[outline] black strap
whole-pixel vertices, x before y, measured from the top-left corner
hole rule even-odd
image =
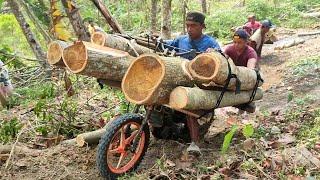
[[[200,119],[210,113],[212,113],[211,120],[213,119],[214,115],[214,110],[218,108],[228,87],[231,80],[232,79],[236,79],[236,89],[235,94],[241,93],[240,92],[241,87],[241,83],[240,81],[236,75],[232,73],[230,64],[228,60],[229,59],[226,59],[228,64],[228,77],[226,82],[222,90],[214,107],[211,109],[205,112],[199,117],[196,119]],[[223,53],[222,51],[217,51],[219,52],[225,57],[226,57]]]
[[[265,81],[261,78],[261,76],[258,70],[255,69],[256,75],[257,75],[257,79],[253,90],[248,103],[251,103],[253,101],[256,94],[256,92],[258,88],[260,82],[264,83],[263,82]]]

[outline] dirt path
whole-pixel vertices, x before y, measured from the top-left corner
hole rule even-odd
[[[101,179],[95,164],[96,147],[79,148],[73,146],[59,145],[48,149],[44,150],[39,154],[15,154],[11,162],[8,170],[4,170],[3,161],[0,161],[1,170],[0,175],[1,179]],[[265,83],[263,87],[266,92],[263,101],[257,103],[260,109],[267,109],[271,111],[274,109],[280,109],[287,103],[287,87],[288,83],[294,87],[301,87],[304,81],[298,81],[292,84],[292,82],[286,82],[287,78],[285,77],[286,67],[289,63],[294,62],[299,59],[316,55],[320,55],[320,36],[308,40],[303,44],[282,50],[276,51],[273,50],[274,45],[267,45],[264,47],[263,58],[261,62],[261,68],[264,75]],[[177,142],[160,140],[156,141],[153,140],[143,162],[138,171],[139,173],[152,172],[155,168],[156,160],[162,158],[169,159],[178,166],[184,167],[188,167],[189,165],[179,163],[179,159],[182,155],[182,151],[186,146]],[[202,145],[203,151],[203,155],[198,162],[198,164],[209,165],[216,161],[219,155],[219,150],[223,140],[221,134],[213,139],[210,143],[205,143]],[[308,92],[318,93],[320,86],[315,86],[316,87]]]

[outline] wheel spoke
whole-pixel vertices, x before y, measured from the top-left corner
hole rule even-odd
[[[120,137],[120,147],[124,148],[125,146],[125,136],[124,127],[122,127],[120,131],[121,136]]]
[[[119,150],[119,148],[114,148],[116,149],[112,149],[108,151],[108,152],[112,154],[116,154],[120,153]]]
[[[121,163],[124,159],[126,156],[126,152],[123,153],[122,152],[120,157],[116,168],[118,169],[120,167]]]
[[[132,133],[126,140],[125,138],[125,144],[128,144],[126,145],[130,144],[137,134],[138,132],[138,130],[137,130],[133,132]]]

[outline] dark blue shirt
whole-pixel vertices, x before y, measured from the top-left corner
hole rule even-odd
[[[170,40],[166,41],[166,45],[167,44],[170,46],[176,47],[180,49],[175,49],[176,52],[181,53],[194,49],[198,52],[205,52],[208,48],[212,48],[217,50],[221,50],[220,46],[214,38],[207,35],[202,35],[202,37],[200,39],[196,40],[191,40],[188,35],[182,35],[184,36],[179,36],[179,37],[173,40]],[[190,60],[194,58],[192,55],[193,54],[187,54],[180,56],[182,57]]]

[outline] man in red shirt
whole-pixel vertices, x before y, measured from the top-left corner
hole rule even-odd
[[[253,48],[248,45],[247,44],[249,36],[246,31],[242,29],[238,29],[233,36],[233,44],[231,44],[225,47],[224,52],[227,57],[231,58],[236,66],[242,66],[247,67],[251,69],[259,69],[258,64],[258,59],[257,54]],[[236,106],[238,109],[253,113],[254,112],[256,107],[253,101],[252,103],[248,103]]]
[[[244,25],[244,29],[246,30],[249,35],[252,35],[255,31],[261,27],[261,23],[258,21],[256,21],[256,19],[255,15],[249,15],[248,18],[248,22]]]
[[[241,29],[238,29],[235,33],[233,37],[233,43],[229,45],[224,48],[224,53],[233,60],[234,64],[238,66],[244,66],[249,68],[254,69],[258,67],[258,60],[257,55],[254,49],[251,47],[247,45],[248,39],[249,37],[245,30]]]

